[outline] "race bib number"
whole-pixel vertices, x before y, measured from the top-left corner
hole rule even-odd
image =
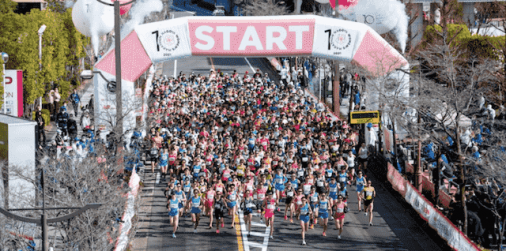
[[[230,195],[230,197],[229,197],[231,201],[235,201],[236,199],[236,195]]]
[[[214,197],[213,193],[212,195],[211,193],[209,196],[208,194],[208,199],[212,200]]]
[[[304,157],[302,158],[303,162],[307,162],[308,161],[308,157]]]
[[[335,192],[333,193],[337,192],[337,187],[332,188],[331,186],[329,190],[331,191],[329,192]]]
[[[297,205],[302,205],[302,201],[298,200],[300,201],[297,201]]]
[[[343,213],[344,212],[344,208],[342,208],[338,207],[336,210],[337,213]]]
[[[275,205],[273,204],[269,204],[268,206],[267,204],[267,209],[274,210],[275,209]]]
[[[248,208],[252,208],[256,206],[252,203],[247,203],[246,206]]]
[[[258,199],[263,200],[265,198],[265,194],[258,194]]]
[[[176,203],[171,203],[170,206],[171,209],[178,209],[178,204]]]
[[[288,193],[287,191],[287,196],[289,197],[293,197],[294,194],[293,191],[289,191]]]
[[[200,203],[194,202],[193,203],[193,207],[199,207],[200,205]]]
[[[222,187],[218,187],[217,190],[217,192],[222,192],[223,190],[223,188]]]
[[[324,185],[323,181],[318,181],[317,184],[320,188],[321,187]]]
[[[190,188],[191,187],[184,187],[184,191],[187,192],[189,192]]]

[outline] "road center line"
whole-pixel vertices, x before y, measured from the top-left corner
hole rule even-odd
[[[244,58],[245,60],[252,70],[252,74],[256,73],[255,72],[255,69],[253,67],[250,63],[248,59],[246,58]]]

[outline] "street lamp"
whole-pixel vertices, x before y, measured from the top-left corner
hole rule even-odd
[[[4,114],[6,114],[6,101],[5,82],[5,65],[8,61],[9,57],[7,53],[3,52],[0,53],[3,60],[3,82],[2,80],[3,88],[3,102],[2,109]]]
[[[42,58],[42,36],[46,28],[46,25],[42,25],[38,31],[39,39],[39,71],[41,71],[42,65],[41,56]],[[42,97],[40,97],[39,100],[39,107],[42,108]]]

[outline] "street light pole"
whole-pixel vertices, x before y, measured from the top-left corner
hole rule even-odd
[[[7,53],[3,52],[0,53],[3,60],[3,73],[2,71],[3,77],[2,75],[3,81],[2,80],[3,90],[3,100],[2,111],[5,115],[6,113],[6,100],[5,81],[5,65],[8,61],[9,57]]]
[[[0,213],[4,215],[9,218],[24,222],[30,223],[34,223],[42,227],[42,250],[47,251],[49,246],[48,237],[48,223],[55,223],[69,220],[80,215],[89,209],[95,209],[99,208],[102,204],[88,204],[83,207],[78,208],[74,207],[49,208],[45,209],[44,204],[42,208],[13,209],[6,210],[0,207]],[[47,210],[73,210],[78,209],[78,210],[70,214],[55,218],[50,218],[48,219],[45,213],[42,214],[40,219],[24,217],[12,213],[9,211],[30,211],[43,210],[44,213]]]
[[[39,71],[41,71],[42,67],[42,60],[41,62],[42,54],[42,36],[46,28],[46,25],[42,25],[38,31],[39,39]],[[42,97],[39,97],[39,107],[42,108]]]
[[[131,4],[134,0],[122,4],[117,0],[112,4],[105,2],[101,0],[96,0],[99,2],[106,5],[114,7],[115,29],[114,27],[115,39],[115,55],[116,77],[116,136],[119,137],[123,134],[123,121],[122,97],[122,93],[121,64],[121,45],[120,22],[120,6]],[[121,140],[118,138],[118,142]]]
[[[339,86],[340,76],[339,61],[335,60],[334,61],[334,77],[332,86],[333,104],[333,109],[334,113],[338,116],[340,115],[340,107],[339,92],[340,94]],[[335,6],[334,17],[337,18],[338,16],[339,5],[339,1],[335,0]]]

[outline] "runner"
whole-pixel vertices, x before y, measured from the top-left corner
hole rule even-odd
[[[216,198],[214,202],[214,216],[216,219],[216,233],[219,234],[220,232],[220,222],[223,229],[224,225],[224,213],[226,206],[226,202],[225,202],[221,192],[219,192],[216,194]]]
[[[235,186],[236,185],[232,184],[228,187],[227,197],[224,199],[227,203],[227,208],[230,216],[231,214],[232,218],[232,222],[230,228],[233,229],[235,225],[235,217],[237,209],[237,193],[235,190]]]
[[[266,227],[270,227],[270,239],[273,239],[274,223],[274,212],[277,206],[277,202],[274,198],[273,200],[273,195],[272,191],[268,191],[270,192],[267,192],[267,197],[264,203],[263,207],[265,211],[265,216],[266,222],[265,220]]]
[[[154,173],[154,171],[155,165],[158,159],[159,155],[159,149],[156,143],[157,142],[153,142],[149,154],[150,152],[151,164],[151,172]]]
[[[256,199],[256,207],[258,210],[259,215],[260,213],[260,220],[263,224],[262,215],[264,214],[264,210],[263,206],[265,198],[266,198],[267,189],[260,181],[259,184],[258,183],[257,188],[254,193],[254,199]]]
[[[293,216],[295,209],[295,208],[293,204],[293,199],[295,195],[295,189],[292,188],[292,183],[288,182],[287,183],[287,184],[285,192],[286,196],[285,201],[285,207],[284,220],[287,220],[287,212],[290,211],[290,222],[293,223]]]
[[[243,199],[241,203],[243,209],[244,215],[244,220],[248,230],[248,237],[250,237],[251,228],[251,224],[253,213],[253,211],[256,207],[253,199],[250,195],[250,193],[245,193],[245,197]]]
[[[369,179],[366,184],[367,184],[365,188],[363,190],[364,203],[365,211],[365,216],[367,216],[369,212],[369,225],[371,226],[373,225],[372,221],[373,217],[373,201],[376,196],[376,193],[374,187],[372,187],[372,183]]]
[[[283,175],[283,169],[280,167],[278,167],[276,171],[276,173],[273,180],[273,184],[272,184],[275,189],[276,197],[276,204],[279,205],[279,200],[281,199],[283,191],[285,190],[285,185],[283,185],[287,182],[287,178]],[[278,213],[280,210],[280,209],[278,206],[277,209]]]
[[[313,222],[310,227],[310,229],[314,229],[314,225],[317,225],[318,223],[318,194],[316,191],[316,187],[313,186],[312,185],[310,195],[309,193],[308,197],[310,201],[310,206],[313,212],[312,217]]]
[[[194,189],[193,191],[194,195],[192,196],[190,201],[191,201],[192,206],[191,213],[192,217],[192,221],[194,224],[194,233],[197,233],[197,228],[200,220],[200,216],[202,209],[200,193],[198,189]]]
[[[341,239],[341,235],[343,230],[345,214],[346,203],[343,202],[343,197],[342,195],[338,195],[338,200],[333,209],[335,213],[335,221],[336,229],[339,230],[338,237],[338,239]]]
[[[169,149],[165,148],[162,150],[162,154],[160,156],[160,160],[159,165],[161,170],[162,176],[162,180],[164,180],[165,182],[167,171],[168,163],[168,159],[169,153],[168,155],[168,150]]]
[[[320,222],[320,223],[323,228],[323,232],[322,234],[325,238],[326,234],[327,227],[328,225],[329,211],[331,209],[330,204],[327,198],[327,194],[326,193],[322,193],[321,195],[320,193],[320,198],[318,206],[319,214],[319,218],[323,219]]]
[[[174,226],[173,227],[173,233],[172,237],[176,239],[176,235],[175,234],[178,227],[179,221],[179,200],[174,192],[172,195],[171,193],[170,200],[168,201],[169,213],[170,225]]]
[[[300,221],[301,229],[302,241],[302,245],[306,245],[305,238],[305,233],[308,231],[309,227],[310,216],[313,212],[307,201],[307,198],[303,197],[302,198],[301,204],[300,206],[297,213]]]
[[[359,171],[357,175],[356,182],[356,187],[358,203],[358,210],[359,212],[363,210],[362,209],[361,205],[362,205],[363,196],[362,192],[364,188],[364,183],[365,185],[367,181],[365,177],[363,177],[363,172],[361,171]]]

